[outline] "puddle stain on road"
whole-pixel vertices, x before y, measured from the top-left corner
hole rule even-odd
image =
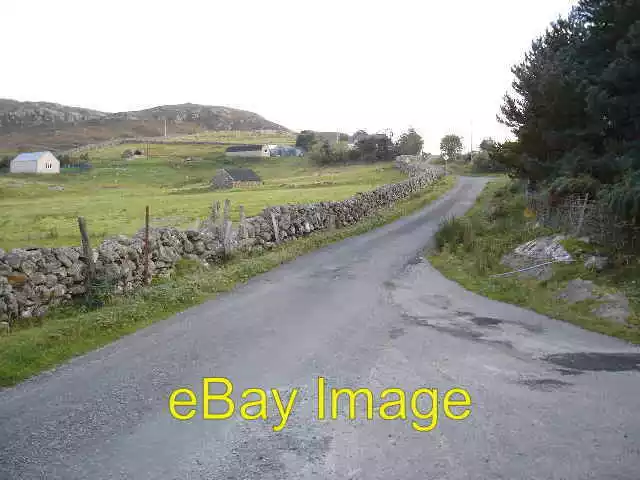
[[[457,338],[465,339],[509,349],[514,349],[514,345],[511,341],[491,338],[486,338],[484,333],[476,331],[470,328],[467,328],[458,324],[445,325],[429,322],[430,318],[410,315],[405,312],[401,315],[403,319],[410,324],[418,326],[431,328],[439,332],[448,334]]]
[[[583,371],[571,369],[558,368],[560,369],[556,369],[554,370],[558,372],[563,376],[574,376],[583,375],[585,371]]]
[[[407,332],[404,328],[397,327],[393,327],[389,332],[389,337],[392,339],[396,339],[402,336]]]
[[[521,385],[525,386],[531,389],[531,390],[549,392],[554,391],[574,384],[555,379],[547,378],[539,378],[537,379],[523,379],[516,382]]]
[[[578,352],[574,353],[552,354],[541,358],[558,366],[583,371],[605,371],[610,372],[633,371],[640,371],[640,353],[609,353],[587,352]]]
[[[469,318],[469,320],[478,326],[483,327],[493,327],[503,323],[503,320],[489,317],[474,317]]]

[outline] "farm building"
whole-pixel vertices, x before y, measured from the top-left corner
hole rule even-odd
[[[12,160],[10,164],[10,173],[31,173],[54,174],[60,174],[60,162],[51,152],[46,151],[42,152],[21,153]]]
[[[280,145],[270,145],[269,147],[270,151],[270,155],[274,157],[289,157],[293,156],[297,157],[301,157],[305,154],[303,150],[294,146]]]
[[[216,189],[233,188],[244,186],[253,186],[261,184],[262,182],[261,178],[251,169],[237,168],[226,168],[217,171],[211,182],[212,188]]]
[[[270,157],[270,150],[268,145],[234,145],[227,148],[225,153],[227,156],[244,157]]]

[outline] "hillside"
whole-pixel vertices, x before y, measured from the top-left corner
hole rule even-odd
[[[0,150],[20,150],[41,149],[62,150],[91,143],[96,143],[116,138],[148,137],[164,135],[165,119],[167,123],[167,131],[170,136],[192,134],[212,130],[242,130],[246,131],[263,130],[289,131],[286,128],[251,112],[226,107],[189,104],[157,106],[146,110],[111,113],[45,102],[22,102],[0,98]]]

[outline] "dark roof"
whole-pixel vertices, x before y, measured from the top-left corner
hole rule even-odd
[[[257,145],[253,144],[255,145],[235,145],[231,146],[226,149],[226,152],[236,152],[253,151],[257,151],[262,150],[263,146],[264,145]]]
[[[250,169],[240,168],[225,168],[224,170],[231,176],[234,181],[254,181],[258,182],[262,180],[254,171]]]

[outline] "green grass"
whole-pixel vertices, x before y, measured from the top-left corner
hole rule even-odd
[[[56,365],[72,357],[102,346],[114,340],[215,296],[256,275],[267,271],[302,254],[353,235],[358,235],[420,209],[449,190],[455,183],[455,177],[447,177],[421,192],[389,208],[384,209],[354,225],[331,232],[318,232],[301,239],[285,243],[261,255],[249,256],[237,256],[221,266],[209,268],[204,268],[189,262],[182,262],[173,277],[156,283],[131,295],[110,297],[102,309],[88,311],[78,307],[69,307],[55,311],[39,324],[33,324],[0,337],[0,386],[9,386]]]
[[[534,219],[526,218],[524,199],[516,185],[503,178],[489,184],[474,206],[465,216],[445,221],[436,237],[437,248],[427,259],[447,277],[456,281],[469,290],[499,301],[516,304],[555,318],[567,321],[590,330],[618,337],[634,343],[640,343],[640,266],[637,258],[615,257],[614,267],[598,274],[583,267],[584,256],[599,248],[571,238],[563,244],[577,260],[571,264],[553,264],[554,275],[550,281],[538,281],[534,279],[523,279],[514,275],[492,278],[493,274],[504,273],[510,270],[499,263],[502,256],[524,242],[553,233],[548,229],[536,227]],[[593,281],[601,291],[620,290],[629,298],[632,313],[627,326],[617,324],[591,314],[591,309],[598,303],[594,300],[569,304],[555,297],[568,281],[576,278]]]
[[[94,245],[106,237],[119,234],[131,235],[143,226],[145,206],[150,205],[152,225],[188,228],[209,215],[212,203],[229,198],[232,203],[232,219],[238,218],[238,205],[243,205],[248,216],[257,214],[266,206],[290,203],[304,203],[328,200],[340,200],[383,184],[399,181],[405,178],[391,163],[320,168],[301,158],[226,159],[223,154],[223,147],[195,145],[152,145],[152,157],[126,161],[120,159],[121,151],[132,146],[113,147],[89,153],[93,169],[82,173],[71,173],[67,171],[55,176],[0,175],[0,248],[7,249],[29,246],[67,246],[80,244],[76,217],[85,216]],[[207,187],[217,169],[229,165],[253,168],[265,180],[263,185],[253,188],[212,191]],[[49,190],[49,186],[64,185],[64,191]],[[199,157],[197,161],[185,162],[185,157]]]
[[[204,132],[176,137],[173,137],[169,140],[192,141],[210,141],[234,143],[243,143],[286,144],[293,145],[296,141],[296,135],[289,133],[270,133],[247,131],[207,131]]]
[[[504,173],[478,172],[474,171],[472,163],[467,163],[460,160],[456,161],[447,162],[447,172],[454,175],[463,176],[495,177],[501,178],[506,176]],[[431,159],[432,164],[444,167],[445,163],[441,156],[437,156]]]

